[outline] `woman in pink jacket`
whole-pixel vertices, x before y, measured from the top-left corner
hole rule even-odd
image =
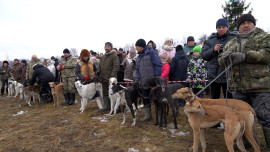
[[[175,56],[176,52],[175,48],[174,48],[172,39],[168,38],[165,38],[165,44],[164,45],[160,51],[161,53],[166,52],[168,57],[172,58],[171,59]]]
[[[168,56],[166,52],[163,52],[159,53],[159,55],[161,59],[163,65],[162,69],[161,78],[167,78],[167,84],[169,80],[170,67],[170,64],[169,63],[171,62],[171,58]]]

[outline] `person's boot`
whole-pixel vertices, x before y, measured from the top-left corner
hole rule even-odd
[[[0,95],[3,95],[4,93],[4,89],[1,89],[1,94]]]
[[[70,98],[69,105],[73,105],[75,102],[75,93],[70,93]]]
[[[265,139],[266,147],[266,151],[264,152],[270,152],[270,128],[263,127],[263,132]]]
[[[103,98],[104,102],[104,107],[97,112],[111,111],[110,110],[110,98],[108,96],[104,96]]]
[[[66,105],[69,104],[70,98],[70,93],[66,93],[64,94],[65,102],[62,103],[62,105]]]
[[[144,106],[144,111],[145,115],[144,118],[140,119],[141,122],[146,122],[151,120],[152,119],[151,110],[151,104],[148,104]]]
[[[41,94],[40,97],[40,103],[47,103],[48,102],[47,95],[48,94]]]

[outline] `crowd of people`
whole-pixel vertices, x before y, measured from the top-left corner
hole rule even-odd
[[[56,57],[42,61],[39,60],[36,55],[33,55],[31,61],[27,64],[25,60],[20,61],[16,58],[12,67],[10,67],[8,62],[4,61],[0,71],[2,84],[1,91],[1,95],[3,95],[10,77],[19,82],[24,83],[29,82],[31,86],[38,80],[41,92],[40,97],[44,103],[49,102],[48,94],[50,93],[48,82],[53,81],[57,82],[61,81],[64,85],[64,93],[65,101],[62,105],[70,105],[74,104],[75,98],[75,92],[74,83],[77,78],[86,84],[94,81],[98,81],[103,85],[104,107],[98,111],[106,111],[110,110],[110,100],[108,94],[108,79],[115,76],[119,82],[133,82],[142,88],[142,95],[146,97],[149,96],[151,90],[145,83],[148,77],[167,78],[167,82],[172,81],[181,81],[182,85],[191,87],[194,93],[198,93],[202,89],[210,82],[211,98],[216,99],[220,98],[222,88],[224,98],[231,98],[240,99],[250,104],[256,112],[259,122],[263,127],[267,148],[270,149],[270,44],[270,35],[257,27],[255,18],[250,14],[243,14],[238,21],[238,32],[232,32],[228,30],[228,23],[224,18],[217,20],[216,25],[216,30],[203,44],[197,45],[193,36],[188,36],[186,45],[176,45],[171,38],[166,38],[163,47],[158,51],[154,42],[150,40],[148,43],[143,39],[136,40],[135,47],[131,47],[126,53],[121,47],[120,49],[114,48],[112,42],[106,42],[104,47],[105,54],[99,54],[85,49],[81,50],[80,57],[78,58],[73,57],[68,49],[64,49],[62,58],[58,61]],[[144,110],[145,116],[140,120],[143,122],[151,120],[151,103],[150,98],[143,98]],[[228,72],[221,74],[228,66]],[[197,96],[204,97],[203,92]]]

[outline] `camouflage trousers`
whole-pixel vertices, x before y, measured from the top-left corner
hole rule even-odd
[[[63,87],[64,89],[64,94],[69,93],[75,93],[75,81],[76,77],[64,77],[63,76],[62,81],[64,85]]]
[[[251,105],[254,110],[255,110],[258,120],[259,123],[264,127],[270,128],[270,92],[261,93],[259,92],[250,92],[248,93],[237,92],[233,93],[233,99],[239,99],[244,101]]]

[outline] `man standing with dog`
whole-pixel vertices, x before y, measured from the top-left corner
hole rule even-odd
[[[223,18],[219,19],[216,23],[216,27],[217,33],[213,33],[205,42],[203,47],[201,55],[203,59],[207,61],[208,71],[208,80],[211,81],[215,79],[220,73],[224,71],[224,68],[220,67],[218,63],[218,55],[223,52],[223,47],[225,46],[227,42],[236,36],[236,33],[233,33],[229,32],[228,27],[228,21]],[[231,93],[227,92],[227,85],[226,76],[224,72],[217,80],[215,80],[211,85],[211,93],[212,99],[219,99],[220,97],[221,87],[223,92],[224,98],[232,98],[232,97]]]
[[[220,56],[219,61],[220,66],[225,67],[232,65],[232,67],[229,71],[228,85],[231,91],[233,91],[233,97],[244,101],[248,103],[252,106],[256,113],[259,122],[262,126],[265,139],[267,147],[267,152],[270,152],[270,80],[270,34],[266,32],[259,28],[255,27],[256,21],[254,17],[250,14],[242,14],[238,20],[238,25],[239,33],[236,38],[234,38],[228,42],[224,49],[225,53],[224,51]]]
[[[116,53],[117,52],[112,51],[113,47],[112,43],[110,42],[106,42],[105,44],[105,48],[104,48],[106,52],[104,56],[100,59],[100,64],[98,68],[98,74],[97,74],[100,78],[100,79],[102,86],[103,92],[104,106],[103,108],[99,110],[99,112],[108,111],[110,111],[110,107],[109,90],[109,79],[112,77],[117,77],[117,73],[119,70],[120,65],[119,64],[119,59]]]
[[[37,55],[32,55],[31,59],[27,66],[26,73],[26,80],[31,80],[32,78],[32,77],[34,70],[33,69],[33,65],[38,64],[42,64],[42,63],[37,57]]]
[[[2,84],[1,89],[1,93],[0,95],[3,95],[5,90],[6,90],[6,95],[7,93],[8,95],[8,78],[10,78],[10,74],[11,68],[10,69],[8,61],[3,61],[3,64],[1,68],[0,66],[0,70],[1,84]],[[5,88],[6,85],[6,89]]]
[[[73,57],[68,49],[64,49],[63,54],[64,54],[64,58],[60,60],[59,64],[57,67],[58,70],[61,71],[61,75],[62,81],[64,85],[64,92],[65,102],[62,103],[62,105],[71,105],[75,103],[75,89],[74,85],[76,77],[75,72],[75,68],[77,60],[77,59]]]
[[[136,62],[136,76],[135,80],[142,88],[143,101],[144,107],[144,111],[145,115],[144,118],[140,119],[142,122],[146,122],[151,120],[152,119],[151,110],[150,97],[149,97],[151,89],[146,84],[146,82],[147,78],[152,77],[156,77],[161,78],[162,64],[160,57],[159,57],[157,52],[151,47],[146,46],[146,43],[144,39],[138,39],[135,45],[139,55]]]
[[[19,83],[23,82],[21,80],[22,69],[22,65],[21,65],[19,60],[18,59],[14,59],[14,63],[12,67],[11,68],[11,75],[14,79],[16,81]]]

